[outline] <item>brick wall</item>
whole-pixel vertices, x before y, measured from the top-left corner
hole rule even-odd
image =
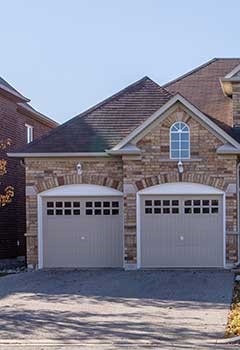
[[[96,184],[115,188],[122,191],[122,180],[123,176],[122,171],[122,163],[121,159],[101,158],[86,159],[74,158],[66,158],[44,159],[26,159],[26,184],[28,189],[26,194],[27,204],[27,256],[28,264],[33,264],[34,266],[37,262],[37,193],[58,186],[68,184],[79,183]],[[84,176],[78,176],[76,170],[76,166],[79,162],[81,160]]]
[[[233,113],[233,126],[238,127],[240,127],[240,83],[232,83],[232,99],[233,105],[232,103]]]
[[[136,202],[136,192],[144,188],[161,183],[172,182],[178,182],[179,178],[177,162],[169,159],[169,128],[175,121],[182,120],[188,123],[190,128],[191,148],[191,159],[183,161],[184,169],[182,176],[182,181],[199,183],[209,185],[220,189],[226,191],[226,229],[229,234],[237,231],[237,197],[236,192],[232,193],[229,189],[231,184],[236,185],[236,172],[237,156],[221,156],[216,154],[216,149],[224,143],[212,134],[206,127],[204,127],[187,113],[179,108],[160,124],[147,133],[136,145],[142,150],[142,158],[124,157],[124,185],[128,188],[132,185],[132,190],[125,194],[125,238],[127,243],[125,247],[125,253],[127,261],[136,262],[136,213],[134,206]],[[236,261],[236,242],[230,239],[228,244],[235,247],[232,249],[228,249],[231,255],[227,254],[228,260]],[[129,212],[128,208],[132,208]]]
[[[12,185],[15,189],[15,196],[12,203],[0,209],[0,258],[9,258],[21,255],[25,255],[25,239],[24,234],[26,230],[25,223],[25,217],[26,213],[25,206],[25,171],[19,160],[8,158],[6,153],[22,147],[27,143],[25,123],[32,125],[34,128],[34,138],[38,138],[49,130],[49,127],[17,111],[17,104],[13,101],[0,95],[0,140],[4,140],[8,138],[12,139],[12,145],[6,150],[0,152],[0,159],[6,159],[8,163],[7,170],[7,174],[0,178],[0,193],[3,193],[4,189],[7,185]],[[19,247],[16,243],[19,242]]]
[[[28,263],[37,264],[37,193],[59,185],[75,183],[93,183],[117,188],[124,191],[124,223],[125,245],[125,262],[130,263],[136,263],[136,192],[150,186],[163,183],[180,181],[176,162],[169,159],[169,129],[173,122],[180,120],[186,121],[190,127],[191,137],[191,159],[183,162],[184,170],[181,181],[200,183],[215,187],[226,192],[226,216],[227,244],[228,251],[227,255],[228,261],[235,262],[237,257],[236,239],[231,237],[237,229],[237,197],[235,188],[236,184],[236,174],[237,156],[222,156],[216,154],[216,149],[223,144],[215,135],[183,109],[177,108],[161,124],[155,125],[153,129],[148,131],[142,139],[136,142],[138,147],[142,150],[142,156],[130,156],[88,159],[82,158],[83,168],[83,177],[76,176],[76,165],[80,159],[65,158],[59,159],[26,159],[27,175],[26,182],[29,193],[27,197],[27,221]]]

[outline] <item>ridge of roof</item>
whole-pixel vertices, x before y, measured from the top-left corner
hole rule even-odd
[[[178,81],[183,79],[188,76],[195,73],[203,68],[204,68],[209,65],[218,60],[220,59],[218,58],[214,58],[204,63],[189,71],[180,76],[179,77],[172,80],[162,85],[163,88],[167,87],[172,84],[178,82]]]
[[[35,140],[25,147],[19,151],[21,153],[22,150],[27,151],[29,145],[29,147],[31,147],[36,145],[42,142],[51,135],[53,135],[63,129],[67,127],[73,123],[78,119],[84,118],[84,117],[89,115],[91,113],[103,107],[109,102],[111,102],[116,99],[124,95],[125,94],[130,93],[134,91],[134,89],[139,88],[141,89],[148,80],[150,82],[162,90],[163,93],[167,96],[172,97],[172,94],[167,90],[163,88],[158,84],[150,78],[148,76],[144,76],[144,77],[132,83],[131,84],[112,95],[108,97],[102,101],[91,107],[79,114],[71,118],[62,124],[58,126],[58,127],[51,130],[40,138]]]
[[[239,59],[240,61],[240,57],[231,57],[233,58],[227,57],[223,58],[219,57],[216,57],[202,64],[178,77],[162,85],[163,88],[165,88],[172,84],[173,84],[195,73],[209,65],[213,63],[214,62],[221,60],[235,60]]]

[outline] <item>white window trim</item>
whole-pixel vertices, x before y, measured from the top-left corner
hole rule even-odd
[[[169,130],[169,135],[170,151],[170,159],[175,160],[180,160],[178,161],[185,160],[189,160],[191,157],[190,138],[190,129],[189,125],[184,122],[180,121],[179,121],[175,122],[171,125],[171,126]],[[172,130],[173,126],[177,123],[180,123],[178,122],[182,123],[188,128],[189,139],[188,143],[189,142],[188,146],[189,156],[187,157],[172,157],[172,136],[171,138]],[[180,147],[179,150],[181,150]],[[180,153],[181,155],[181,152]]]
[[[27,128],[27,143],[29,143],[33,141],[33,133],[34,127],[32,125],[26,124],[25,123],[25,127]]]

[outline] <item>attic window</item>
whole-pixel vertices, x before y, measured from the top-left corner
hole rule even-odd
[[[170,131],[170,158],[173,159],[179,159],[177,160],[185,159],[189,159],[190,157],[190,132],[189,127],[186,123],[182,122],[176,122],[171,126]]]
[[[27,143],[29,143],[33,141],[33,126],[26,124],[25,123],[27,138]]]

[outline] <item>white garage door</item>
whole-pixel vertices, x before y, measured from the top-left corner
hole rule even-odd
[[[141,267],[224,267],[224,257],[223,248],[224,244],[223,231],[223,196],[215,195],[142,195],[140,199],[141,214],[140,223],[140,240]]]
[[[123,224],[122,201],[122,197],[91,197],[51,197],[43,198],[42,206],[43,214],[42,256],[43,256],[42,267],[123,267]]]

